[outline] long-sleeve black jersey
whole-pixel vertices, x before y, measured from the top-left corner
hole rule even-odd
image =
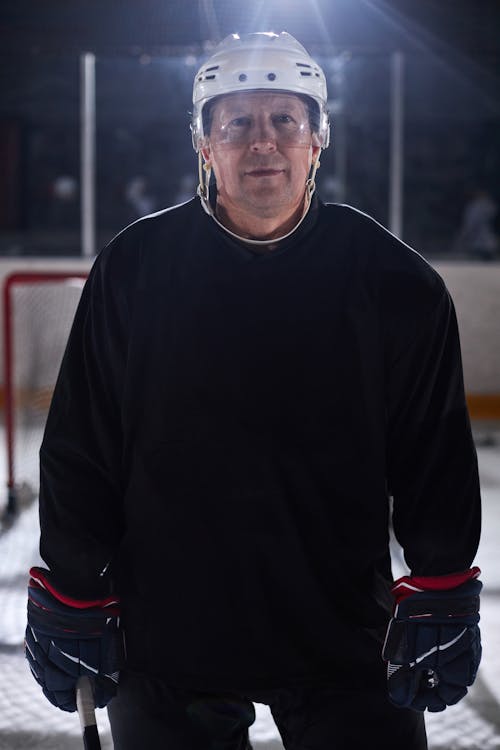
[[[389,616],[391,571],[388,547],[389,496],[393,497],[395,532],[414,575],[438,575],[469,568],[477,549],[480,519],[477,464],[465,402],[458,334],[452,302],[441,278],[423,258],[366,215],[346,206],[317,204],[297,231],[273,250],[259,255],[231,238],[194,201],[137,221],[120,234],[99,254],[83,292],[53,398],[41,452],[41,553],[56,576],[75,591],[95,591],[109,574],[122,595],[129,669],[163,676],[170,684],[204,688],[261,688],[327,681],[363,668],[364,681],[381,671],[380,642]]]

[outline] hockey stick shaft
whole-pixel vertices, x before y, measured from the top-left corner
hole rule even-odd
[[[101,750],[101,746],[96,721],[94,706],[94,697],[90,678],[86,676],[82,676],[78,680],[76,688],[76,702],[82,730],[84,746],[85,750]]]

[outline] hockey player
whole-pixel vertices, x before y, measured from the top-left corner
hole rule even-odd
[[[315,172],[329,139],[325,76],[303,47],[288,34],[260,33],[226,38],[199,71],[194,81],[192,135],[200,166],[198,198],[136,221],[113,239],[96,260],[82,296],[55,391],[41,451],[41,554],[49,569],[33,568],[29,588],[27,657],[49,700],[64,710],[75,710],[74,687],[80,673],[93,675],[96,706],[108,704],[115,749],[238,750],[246,749],[256,701],[269,705],[287,750],[355,750],[368,747],[421,750],[426,747],[423,710],[439,711],[461,699],[473,681],[480,659],[477,568],[471,568],[478,544],[480,517],[477,465],[465,401],[456,318],[445,283],[424,259],[369,217],[348,206],[324,205],[315,193]],[[412,574],[393,583],[388,542],[389,501],[392,496],[394,530]]]

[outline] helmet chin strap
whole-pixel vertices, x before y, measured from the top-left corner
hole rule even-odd
[[[245,243],[256,246],[268,246],[279,242],[289,237],[300,225],[307,214],[311,204],[311,200],[315,190],[315,175],[320,165],[319,154],[312,163],[310,170],[309,176],[306,182],[304,198],[304,209],[298,222],[288,233],[279,237],[268,240],[259,240],[243,237],[232,231],[219,221],[210,202],[209,186],[211,173],[211,168],[208,163],[204,163],[202,154],[198,151],[198,162],[199,184],[197,190],[197,194],[206,213],[227,233],[236,239]]]

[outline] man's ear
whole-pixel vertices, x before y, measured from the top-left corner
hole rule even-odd
[[[314,140],[314,135],[313,133],[312,152],[312,156],[311,161],[313,165],[319,158],[321,150],[321,146],[316,144],[318,140],[319,139]]]
[[[200,151],[204,160],[205,164],[210,164],[211,154],[210,146],[208,142],[205,142],[205,145],[200,148]]]

